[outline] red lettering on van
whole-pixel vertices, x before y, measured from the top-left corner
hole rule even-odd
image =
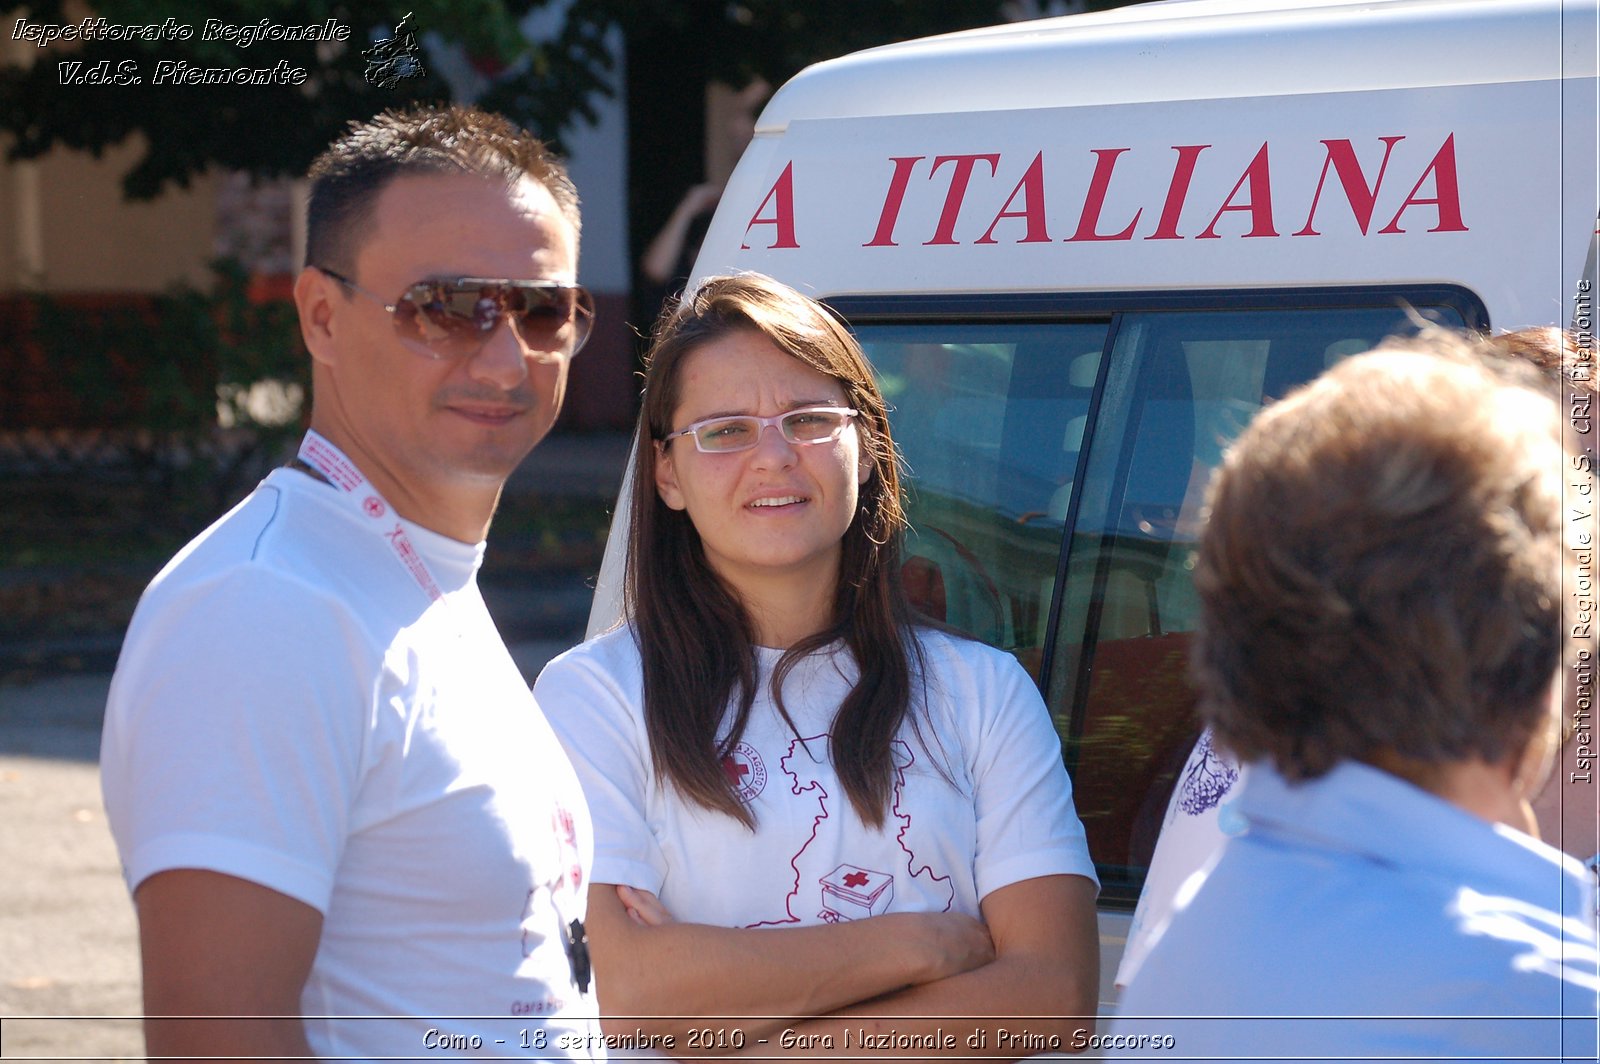
[[[1016,243],[1049,242],[1044,208],[1043,155],[1039,152],[987,230],[975,243],[996,243],[992,235],[996,226],[1005,218],[1023,218],[1026,223],[1026,235]],[[1023,198],[1023,205],[1018,211],[1009,210],[1020,194]]]
[[[1203,154],[1215,144],[1172,145],[1175,157],[1157,222],[1143,240],[1222,239],[1221,227],[1240,237],[1279,237],[1274,215],[1270,143],[1262,143],[1204,229],[1191,238],[1179,231]],[[1396,147],[1409,138],[1399,134],[1375,138],[1384,148],[1380,159],[1374,148],[1366,148],[1367,162],[1378,162],[1370,182],[1353,139],[1321,139],[1324,156],[1302,227],[1293,236],[1322,236],[1317,217],[1332,174],[1362,237],[1372,235],[1379,198],[1394,199],[1383,192]],[[1091,148],[1095,161],[1074,233],[1063,242],[1133,241],[1150,202],[1117,208],[1132,214],[1120,228],[1103,217],[1120,160],[1127,155],[1133,162],[1121,164],[1124,170],[1145,161],[1131,147]],[[1430,232],[1465,232],[1454,137],[1449,134],[1380,234],[1402,233],[1406,211],[1431,206],[1438,216]],[[1047,166],[1043,152],[1038,150],[975,244],[997,244],[1003,221],[1020,220],[1023,230],[1014,243],[1048,243],[1050,223],[1063,224],[1047,208]],[[951,170],[933,235],[923,246],[959,244],[956,231],[978,164],[987,163],[994,178],[1000,175],[1002,153],[934,155],[928,178],[932,182],[947,164]],[[897,247],[896,231],[916,168],[928,155],[889,157],[893,169],[874,233],[864,247]],[[777,247],[795,246],[790,170],[786,170],[750,223],[779,226]],[[1231,212],[1248,216],[1229,225],[1222,224]],[[1212,169],[1225,165],[1213,152]],[[986,188],[979,201],[989,202]],[[768,218],[768,204],[776,204]]]
[[[1394,145],[1405,138],[1401,136],[1380,137],[1386,148],[1375,179],[1369,189],[1350,140],[1322,140],[1327,150],[1319,180],[1304,227],[1293,236],[1315,236],[1322,235],[1312,226],[1330,166],[1335,170],[1362,234],[1367,236],[1376,202]]]
[[[1450,133],[1388,225],[1378,232],[1384,234],[1405,232],[1398,224],[1401,217],[1411,206],[1434,205],[1438,213],[1438,224],[1428,232],[1464,232],[1468,230],[1462,219],[1454,145],[1454,134]],[[1420,200],[1416,195],[1431,173],[1434,179],[1434,198]]]
[[[891,161],[894,165],[894,171],[873,240],[861,246],[898,246],[893,239],[893,231],[916,163],[926,156],[910,157],[892,157]]]
[[[1120,233],[1109,235],[1099,234],[1096,229],[1105,201],[1117,158],[1131,149],[1127,148],[1093,149],[1097,161],[1076,232],[1066,242],[1085,241],[1109,241],[1130,240],[1143,209],[1134,212],[1133,218]]]
[[[930,180],[947,161],[955,163],[942,212],[933,239],[925,242],[924,246],[944,244],[949,245],[958,243],[954,238],[954,228],[976,163],[980,160],[988,162],[991,168],[991,177],[997,173],[1000,154],[995,153],[940,156],[933,161]]]
[[[1250,232],[1246,232],[1246,237],[1277,237],[1279,231],[1272,226],[1272,168],[1267,161],[1267,145],[1262,143],[1261,149],[1245,168],[1245,173],[1238,175],[1238,182],[1211,219],[1211,224],[1194,240],[1218,240],[1216,225],[1228,211],[1250,211]],[[1234,203],[1234,198],[1246,183],[1250,181],[1250,199],[1243,203]]]
[[[1273,227],[1268,149],[1267,142],[1263,144],[1207,227],[1196,239],[1219,239],[1214,229],[1223,214],[1233,211],[1247,211],[1251,214],[1252,229],[1243,235],[1247,237],[1274,237],[1279,235]],[[1242,204],[1233,204],[1234,198],[1248,181],[1250,188],[1250,199]]]
[[[747,225],[746,240],[755,224],[775,226],[775,242],[767,247],[771,249],[799,247],[795,235],[795,223],[793,189],[793,162],[791,161],[784,169]],[[773,204],[774,212],[772,217],[762,218],[769,204]],[[749,250],[751,246],[747,242],[741,244],[741,250]]]
[[[1181,239],[1177,226],[1192,179],[1199,154],[1212,145],[1172,146],[1179,153],[1156,230],[1144,239]]]

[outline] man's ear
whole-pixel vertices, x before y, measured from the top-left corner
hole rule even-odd
[[[339,284],[321,270],[308,266],[302,270],[296,280],[293,291],[302,337],[314,361],[330,366],[335,361],[334,320],[344,297]]]
[[[655,457],[653,473],[659,497],[669,508],[681,511],[686,509],[686,503],[677,479],[672,457],[663,441],[654,441]]]

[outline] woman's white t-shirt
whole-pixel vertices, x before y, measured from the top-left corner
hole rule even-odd
[[[622,628],[578,647],[549,663],[535,685],[535,695],[582,778],[597,833],[592,881],[623,884],[655,892],[677,920],[741,927],[804,925],[906,911],[957,911],[977,916],[979,902],[992,890],[1051,873],[1095,877],[1052,722],[1033,683],[1013,658],[984,644],[919,630],[927,664],[926,703],[894,742],[895,772],[889,809],[881,828],[868,827],[852,809],[829,759],[829,733],[835,712],[854,681],[855,663],[844,650],[818,652],[799,664],[786,678],[785,703],[796,729],[785,723],[770,700],[770,676],[782,652],[760,648],[760,688],[745,732],[723,767],[757,820],[754,832],[733,818],[694,804],[654,774],[643,717],[641,662],[632,629]]]

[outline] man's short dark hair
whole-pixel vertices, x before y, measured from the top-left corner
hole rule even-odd
[[[347,132],[314,160],[308,175],[311,185],[308,205],[306,263],[349,273],[369,228],[379,194],[397,176],[427,174],[468,174],[511,182],[527,176],[547,188],[576,235],[580,226],[578,195],[562,162],[538,138],[499,115],[468,106],[388,110],[367,121],[351,123]]]
[[[1193,666],[1203,711],[1221,741],[1246,761],[1266,757],[1289,779],[1316,778],[1342,761],[1392,753],[1422,765],[1517,757],[1548,716],[1547,694],[1561,659],[1561,438],[1557,406],[1535,374],[1512,380],[1504,363],[1489,365],[1467,340],[1437,336],[1413,345],[1392,344],[1345,362],[1261,414],[1230,451],[1213,484],[1195,571],[1202,613]]]

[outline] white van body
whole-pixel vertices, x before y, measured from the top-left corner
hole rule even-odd
[[[1597,187],[1597,0],[1172,0],[1116,10],[1015,24],[877,48],[808,68],[775,94],[725,192],[696,264],[695,277],[748,269],[769,274],[837,306],[857,329],[897,408],[895,429],[910,468],[911,514],[926,603],[948,622],[1016,652],[1039,681],[1062,734],[1101,876],[1104,1001],[1167,796],[1195,734],[1181,674],[1192,603],[1187,571],[1198,492],[1219,451],[1262,402],[1405,323],[1405,305],[1450,324],[1500,331],[1535,325],[1573,326],[1591,339]],[[629,483],[625,483],[590,622],[591,634],[618,622]]]

